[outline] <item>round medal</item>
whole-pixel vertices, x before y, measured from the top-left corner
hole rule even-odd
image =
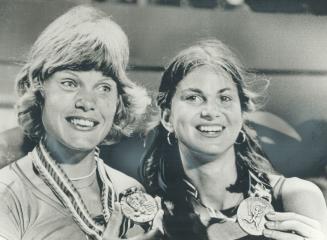
[[[270,212],[274,211],[274,210],[271,204],[266,200],[262,198],[256,197],[250,197],[245,199],[240,203],[240,204],[237,211],[237,220],[242,229],[246,232],[251,235],[262,235],[266,221],[265,216],[268,212]]]
[[[130,219],[134,222],[140,224],[146,223],[153,220],[158,210],[158,207],[156,202],[155,199],[148,194],[138,190],[135,191],[127,192],[127,193],[123,195],[120,202],[122,211],[125,216]]]

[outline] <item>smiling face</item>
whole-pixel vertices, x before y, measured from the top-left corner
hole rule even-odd
[[[164,110],[162,118],[162,123],[167,130],[175,133],[181,152],[186,151],[189,153],[211,156],[217,156],[223,154],[227,151],[233,151],[233,147],[242,125],[242,113],[237,88],[230,75],[223,71],[218,72],[206,67],[199,67],[191,72],[178,83],[174,97],[172,98],[171,109]]]
[[[118,94],[116,82],[112,78],[105,76],[99,71],[75,71],[65,70],[56,72],[47,79],[44,83],[44,104],[42,114],[42,119],[45,130],[45,134],[48,141],[57,142],[71,149],[82,150],[91,150],[103,140],[110,131],[116,111],[118,98]]]

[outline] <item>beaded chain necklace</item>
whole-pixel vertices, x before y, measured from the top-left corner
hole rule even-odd
[[[71,181],[61,167],[53,160],[41,140],[40,143],[36,146],[32,152],[33,158],[33,163],[39,174],[42,179],[62,203],[71,213],[74,220],[87,235],[93,239],[101,240],[104,228],[104,226],[99,224],[91,217],[89,212],[79,193]],[[105,223],[108,223],[113,209],[113,205],[116,199],[116,195],[114,193],[114,189],[102,159],[99,158],[99,150],[96,148],[94,157],[96,161],[99,175],[102,182],[101,201]]]

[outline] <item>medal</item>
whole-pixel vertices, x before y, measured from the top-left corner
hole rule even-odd
[[[250,197],[245,199],[240,203],[240,204],[237,211],[237,220],[240,226],[243,230],[249,234],[254,235],[258,235],[256,236],[262,235],[264,228],[265,230],[265,224],[266,222],[265,215],[269,212],[275,211],[274,210],[272,206],[268,201],[263,198],[259,197]]]
[[[140,190],[133,188],[124,192],[122,196],[120,201],[122,212],[126,217],[130,219],[134,222],[140,224],[146,223],[152,221],[157,213],[158,209],[157,203],[154,198]]]

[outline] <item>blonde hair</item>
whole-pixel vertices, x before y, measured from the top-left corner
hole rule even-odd
[[[41,119],[41,115],[43,103],[42,88],[43,82],[47,80],[53,73],[66,69],[80,71],[96,70],[101,72],[105,75],[112,77],[117,82],[120,103],[116,113],[113,126],[109,134],[105,140],[111,141],[116,140],[123,136],[128,136],[136,130],[139,122],[143,120],[143,116],[150,101],[145,89],[136,85],[127,77],[126,70],[129,58],[129,49],[128,40],[126,35],[119,25],[103,12],[90,6],[78,6],[73,8],[52,22],[40,35],[32,47],[25,65],[17,76],[16,81],[16,89],[19,96],[18,102],[16,106],[18,111],[18,120],[21,126],[27,135],[33,139],[37,140],[44,134],[44,130]]]

